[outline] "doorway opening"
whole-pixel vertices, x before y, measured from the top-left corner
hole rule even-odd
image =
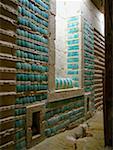
[[[87,113],[89,110],[89,96],[87,99]]]
[[[40,112],[34,112],[32,115],[32,136],[34,136],[40,134]]]

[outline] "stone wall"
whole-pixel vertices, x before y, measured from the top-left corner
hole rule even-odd
[[[79,96],[74,98],[63,100],[57,102],[49,103],[46,106],[45,123],[46,124],[45,135],[48,137],[54,135],[58,133],[74,127],[81,122],[83,122],[85,117],[84,114],[85,116],[84,100],[84,96]]]

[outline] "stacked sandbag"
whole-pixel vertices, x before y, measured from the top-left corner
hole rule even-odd
[[[16,130],[16,137],[15,135],[16,143],[15,148],[18,150],[22,149],[28,145],[29,144],[30,146],[30,143],[26,144],[26,139],[28,135],[26,134],[26,130],[25,126],[27,126],[26,117],[26,106],[38,103],[41,103],[42,101],[47,99],[48,81],[48,50],[49,52],[48,45],[48,32],[49,6],[49,2],[46,0],[18,0],[18,12],[17,31],[16,29],[17,36],[16,43],[18,46],[16,51],[16,55],[18,59],[17,63],[16,64],[16,71],[17,69],[16,80],[17,81],[16,90],[17,94],[16,99],[16,111],[15,109],[16,120],[15,124]]]
[[[56,78],[56,89],[64,89],[73,88],[73,80],[70,78]]]
[[[80,86],[80,59],[81,55],[80,42],[80,27],[81,29],[80,22],[80,17],[78,16],[74,16],[76,17],[70,17],[67,22],[67,75],[68,77],[73,79],[74,83],[74,87],[79,88]]]

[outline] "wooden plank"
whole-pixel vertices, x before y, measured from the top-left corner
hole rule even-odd
[[[97,93],[95,94],[95,98],[99,97],[103,95],[103,92],[99,93]]]
[[[101,34],[100,33],[100,32],[94,28],[94,32],[96,32],[99,36],[100,34],[101,39],[102,37],[105,42],[104,36]]]
[[[95,41],[99,43],[99,45],[102,45],[102,47],[106,48],[105,47],[105,42],[104,42],[101,40],[95,37],[94,36]]]
[[[95,37],[94,36],[94,40],[99,43],[99,46],[101,43],[104,48],[105,46],[105,42],[100,39],[101,38]]]
[[[95,94],[93,95],[97,94],[101,94],[101,92],[103,96],[103,88],[102,90],[94,91]]]
[[[0,146],[0,150],[8,149],[9,150],[15,149],[14,141],[11,141],[5,144]]]
[[[102,82],[102,78],[100,79],[95,79],[92,81],[97,82]]]
[[[56,93],[52,93],[48,95],[48,98],[50,102],[54,102],[57,101],[71,98],[77,96],[75,97],[79,96],[82,96],[84,94],[84,90],[82,89],[74,88],[70,88],[72,89],[57,90],[54,92]]]
[[[97,59],[95,59],[95,64],[103,67],[105,66],[105,64]]]
[[[95,97],[95,101],[98,101],[99,99],[103,99],[103,96],[101,96],[96,98]]]
[[[95,107],[97,108],[104,103],[101,101],[97,103],[96,103]]]
[[[96,75],[95,74],[94,79],[102,79],[102,75]]]
[[[99,88],[95,89],[95,92],[102,91],[103,91],[103,88]]]
[[[48,80],[49,94],[53,94],[55,91],[55,42],[54,42],[56,37],[55,28],[55,22],[56,6],[56,0],[50,0],[50,13],[51,11],[49,18],[49,28],[48,26],[49,34],[49,69],[48,76]]]
[[[98,46],[102,49],[105,49],[105,47],[100,43],[95,40],[94,43],[94,44]]]
[[[95,57],[100,61],[104,63],[105,66],[105,58],[99,57],[101,56],[96,55]],[[95,52],[95,54],[96,54],[96,53]],[[94,61],[95,63],[95,60]]]
[[[95,69],[99,69],[104,70],[105,68],[101,66],[97,65],[95,65]]]
[[[95,73],[100,74],[104,73],[103,72],[102,70],[95,70]]]
[[[104,56],[105,54],[105,49],[101,48],[103,47],[98,47],[100,46],[95,44],[94,49],[95,50],[99,51],[100,53],[101,51]]]
[[[101,58],[105,58],[105,56],[104,52],[100,50],[98,46],[94,46],[94,53],[98,56],[103,57]]]

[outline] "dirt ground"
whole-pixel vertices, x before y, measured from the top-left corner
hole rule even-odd
[[[104,141],[103,124],[103,113],[102,111],[98,111],[92,118],[87,121],[89,125],[89,132],[93,135],[89,137],[79,138],[76,142],[77,148],[76,150],[104,150]],[[49,138],[48,138],[44,141],[32,148],[31,150],[75,150],[75,148],[74,142],[67,139],[67,136],[71,136],[76,132],[76,128],[69,130],[64,132]]]

